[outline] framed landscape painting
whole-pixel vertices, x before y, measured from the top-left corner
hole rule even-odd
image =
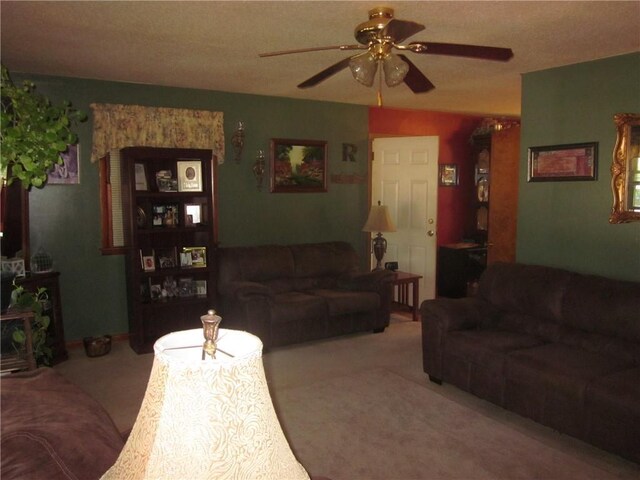
[[[278,139],[272,139],[270,147],[271,179],[271,192],[275,193],[302,192],[326,192],[327,164],[327,141]]]

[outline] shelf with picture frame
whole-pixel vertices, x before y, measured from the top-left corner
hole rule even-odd
[[[212,152],[207,150],[133,147],[121,150],[125,242],[129,252],[126,271],[129,306],[129,337],[131,347],[138,353],[152,352],[154,342],[161,336],[172,331],[201,326],[200,318],[208,309],[217,309],[216,288],[217,272],[215,258],[217,238],[216,164],[212,159]]]

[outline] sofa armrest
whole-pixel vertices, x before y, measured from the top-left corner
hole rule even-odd
[[[257,282],[243,281],[233,281],[235,282],[230,282],[220,288],[220,295],[231,297],[237,301],[247,301],[255,297],[266,297],[270,298],[272,294],[269,288],[266,286]]]
[[[422,330],[423,365],[424,371],[435,381],[442,381],[442,359],[447,333],[456,330],[465,330],[477,328],[491,317],[490,307],[488,303],[476,297],[455,299],[443,298],[424,301],[421,306]]]

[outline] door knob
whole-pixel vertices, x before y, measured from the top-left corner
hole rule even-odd
[[[428,236],[433,237],[435,235],[435,231],[433,230],[428,230],[427,233]]]

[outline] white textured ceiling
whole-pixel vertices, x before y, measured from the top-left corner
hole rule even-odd
[[[517,116],[520,112],[520,82],[522,73],[640,51],[640,1],[488,1],[414,1],[410,2],[342,1],[148,1],[140,2],[120,1],[44,2],[3,0],[0,4],[1,28],[1,61],[12,71],[213,90],[370,105],[376,105],[375,89],[359,85],[346,69],[313,88],[300,90],[295,85],[351,54],[336,50],[263,58],[257,56],[262,52],[354,43],[353,31],[356,25],[367,20],[368,10],[381,4],[395,9],[395,18],[423,23],[426,29],[407,40],[487,45],[513,48],[514,58],[508,63],[407,53],[416,66],[436,85],[436,89],[416,96],[403,84],[392,89],[383,87],[384,104],[389,107]]]

